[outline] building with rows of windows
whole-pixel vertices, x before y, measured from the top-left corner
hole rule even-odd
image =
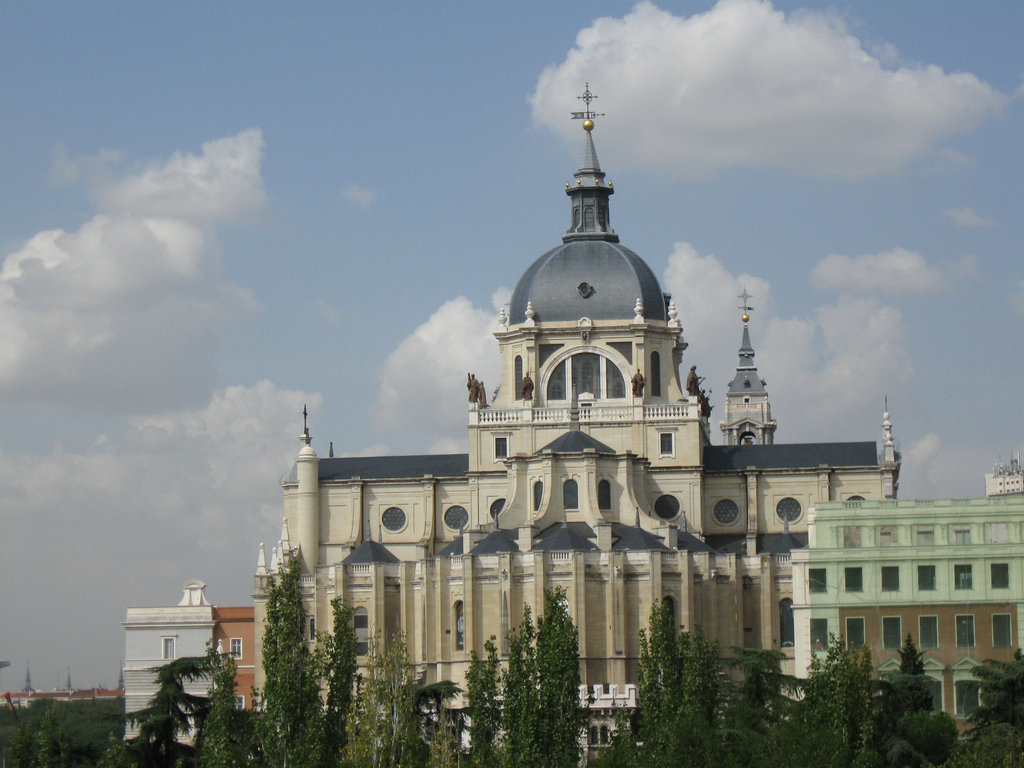
[[[992,497],[980,499],[851,501],[820,503],[809,511],[809,548],[792,553],[797,670],[806,670],[813,654],[826,649],[830,634],[842,635],[850,644],[869,647],[880,672],[898,668],[898,650],[908,633],[926,654],[926,672],[934,681],[935,706],[955,715],[968,715],[977,704],[977,686],[971,671],[986,659],[1009,661],[1020,641],[1024,587],[1024,497]]]
[[[462,687],[472,651],[481,654],[489,636],[502,640],[530,605],[536,615],[546,588],[562,587],[578,630],[583,682],[606,691],[627,691],[636,681],[640,631],[655,603],[668,604],[680,628],[702,627],[727,654],[731,646],[782,649],[791,673],[795,642],[790,554],[807,547],[808,511],[822,502],[895,497],[900,461],[886,413],[881,449],[875,442],[784,444],[775,442],[776,425],[764,383],[757,372],[744,300],[738,365],[727,388],[719,444],[714,444],[710,405],[690,360],[688,376],[679,375],[686,349],[681,318],[687,307],[677,307],[643,259],[621,244],[611,225],[609,200],[615,188],[601,169],[587,118],[581,164],[564,190],[569,199],[569,228],[558,245],[528,265],[508,304],[497,316],[494,332],[504,363],[494,402],[486,404],[479,381],[468,377],[467,452],[458,454],[367,457],[320,457],[305,428],[295,466],[282,482],[284,517],[281,536],[268,558],[261,549],[255,580],[256,639],[261,639],[269,577],[291,558],[300,561],[310,634],[330,627],[330,600],[339,596],[353,606],[360,651],[403,632],[411,664],[423,682],[451,679]]]

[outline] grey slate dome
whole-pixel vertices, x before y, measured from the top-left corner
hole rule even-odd
[[[666,301],[658,281],[650,267],[634,252],[614,241],[585,239],[566,242],[547,252],[534,262],[519,280],[510,303],[510,322],[516,324],[524,322],[527,303],[532,302],[536,322],[575,322],[584,317],[594,320],[627,320],[633,318],[633,308],[638,297],[642,300],[645,319],[667,321]]]
[[[574,174],[575,184],[566,184],[566,194],[571,198],[571,227],[563,236],[563,243],[544,254],[531,265],[519,280],[510,303],[510,323],[519,324],[525,322],[527,307],[531,302],[536,322],[575,322],[584,317],[594,320],[632,320],[636,299],[642,300],[644,319],[667,321],[667,299],[650,267],[634,252],[619,244],[619,238],[610,225],[609,197],[615,192],[611,184],[603,182],[605,175],[600,168],[590,131],[593,126],[586,129],[585,146],[579,169]]]

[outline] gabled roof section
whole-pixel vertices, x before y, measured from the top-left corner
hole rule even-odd
[[[757,534],[757,553],[762,554],[788,554],[795,549],[805,549],[808,545],[808,538],[806,533],[794,533],[787,532],[779,534]]]
[[[652,550],[665,551],[670,551],[661,538],[645,530],[639,526],[628,526],[612,547],[613,551],[648,551]]]
[[[355,478],[368,479],[392,479],[417,478],[429,475],[436,477],[459,477],[467,474],[469,465],[468,454],[433,454],[429,455],[413,455],[362,457],[320,458],[319,463],[319,480],[343,480]]]
[[[535,455],[547,452],[560,453],[580,453],[591,448],[601,454],[616,454],[615,450],[580,430],[570,430],[538,450]]]
[[[399,563],[399,559],[393,554],[382,544],[376,541],[366,540],[360,545],[342,561],[342,564]]]
[[[566,523],[561,523],[541,534],[540,538],[533,544],[533,551],[589,551],[597,548],[590,540]]]
[[[706,542],[689,532],[680,530],[677,535],[677,549],[694,553],[712,553],[716,550]]]
[[[442,549],[435,554],[436,557],[445,557],[460,556],[464,554],[463,547],[463,536],[460,535],[454,540],[450,542]]]
[[[477,544],[470,552],[471,555],[487,555],[520,551],[515,539],[516,537],[514,532],[498,528],[490,533]]]
[[[706,543],[714,549],[717,553],[728,554],[746,554],[746,538],[745,534],[708,534],[706,537]]]
[[[837,442],[833,443],[810,443],[755,445],[722,445],[705,447],[703,457],[704,469],[710,471],[727,471],[742,470],[750,467],[762,469],[815,468],[820,466],[839,467],[849,467],[878,466],[877,450],[875,442]]]

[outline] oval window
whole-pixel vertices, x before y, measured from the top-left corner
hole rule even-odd
[[[469,517],[467,510],[461,506],[452,506],[447,509],[444,514],[444,523],[449,529],[461,531],[468,523]]]
[[[675,518],[679,514],[680,508],[680,503],[674,496],[668,495],[663,495],[655,501],[654,510],[657,516],[663,519],[668,520]]]
[[[399,531],[406,525],[406,514],[401,508],[395,507],[389,507],[384,512],[382,516],[382,524],[388,530],[394,532]]]

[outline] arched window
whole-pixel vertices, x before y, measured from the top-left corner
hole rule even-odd
[[[658,352],[652,352],[650,362],[650,394],[653,396],[661,396],[661,375],[660,356]]]
[[[356,649],[357,655],[364,656],[368,654],[369,634],[368,612],[366,608],[362,607],[356,607],[353,613],[353,625],[356,641]]]
[[[605,745],[609,744],[609,731],[607,725],[602,725],[600,728],[600,744]]]
[[[515,376],[514,393],[513,399],[518,399],[520,396],[521,387],[523,375],[523,362],[521,356],[516,356],[514,363],[514,372]]]
[[[578,509],[578,484],[574,479],[569,479],[563,485],[563,505],[565,509],[570,510]]]
[[[663,607],[665,611],[671,619],[671,623],[674,629],[676,623],[675,604],[674,599],[670,596],[664,596],[662,602]]]
[[[619,368],[609,359],[592,352],[580,352],[567,359],[561,361],[549,375],[546,387],[546,398],[550,401],[569,400],[573,394],[578,395],[586,393],[591,395],[596,399],[624,399],[626,395],[626,382]]]
[[[465,638],[464,615],[463,601],[456,601],[454,605],[454,622],[455,644],[455,650],[460,651],[465,650]]]
[[[602,480],[598,482],[597,491],[599,509],[606,510],[611,509],[611,486],[609,480]]]
[[[780,643],[782,647],[793,647],[795,635],[794,627],[793,606],[793,601],[787,597],[780,602],[779,607]]]
[[[594,745],[598,744],[599,735],[599,731],[597,726],[590,726],[590,744]]]
[[[533,484],[533,507],[534,511],[539,511],[540,509],[543,498],[544,487],[542,481],[538,480]]]

